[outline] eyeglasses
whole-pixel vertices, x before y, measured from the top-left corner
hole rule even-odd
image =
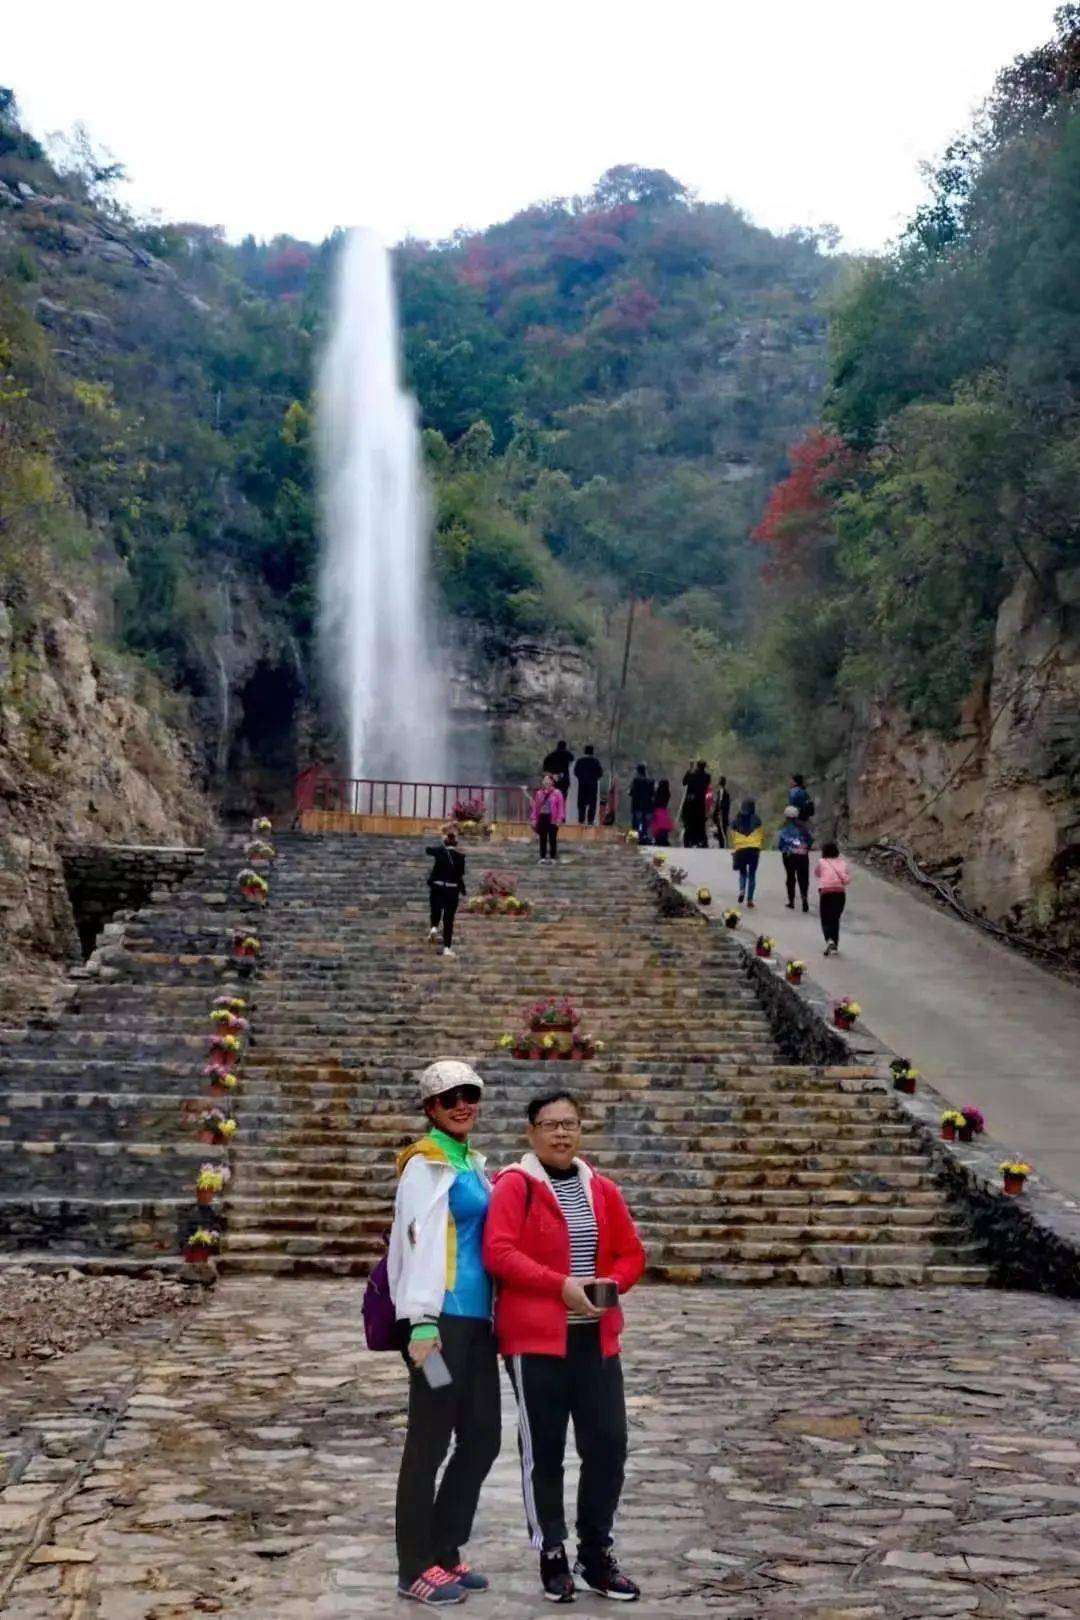
[[[470,1105],[478,1105],[481,1099],[481,1089],[473,1085],[460,1085],[437,1095],[432,1101],[447,1109],[451,1109],[462,1103]]]
[[[578,1118],[566,1118],[552,1119],[535,1122],[535,1128],[546,1134],[553,1135],[558,1132],[563,1131],[573,1135],[581,1131],[581,1123]]]

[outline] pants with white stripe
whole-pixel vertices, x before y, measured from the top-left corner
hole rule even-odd
[[[563,1497],[563,1467],[568,1424],[573,1421],[576,1446],[581,1460],[576,1524],[580,1556],[586,1557],[611,1547],[612,1528],[623,1484],[627,1451],[627,1421],[620,1357],[602,1357],[596,1325],[570,1326],[566,1357],[531,1354],[507,1358],[506,1364],[518,1403],[518,1434],[526,1515],[533,1546],[550,1550],[563,1544],[567,1535]]]

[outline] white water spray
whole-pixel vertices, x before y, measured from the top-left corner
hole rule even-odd
[[[428,612],[429,512],[421,470],[421,449],[415,402],[402,389],[396,304],[389,254],[371,232],[354,229],[343,247],[337,274],[331,332],[322,367],[319,398],[319,440],[323,530],[320,635],[326,666],[345,712],[350,776],[436,782],[448,780],[447,695]]]

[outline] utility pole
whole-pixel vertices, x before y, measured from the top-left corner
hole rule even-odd
[[[636,594],[632,594],[629,600],[620,679],[613,708],[611,725],[609,733],[610,781],[613,787],[617,781],[618,759],[618,750],[621,734],[633,632],[637,602]]]

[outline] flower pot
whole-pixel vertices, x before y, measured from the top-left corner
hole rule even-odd
[[[209,1087],[210,1094],[216,1096],[222,1096],[226,1095],[226,1087],[216,1080],[212,1080]]]
[[[966,1124],[957,1128],[957,1137],[962,1142],[971,1142],[973,1139],[974,1131],[972,1125]]]
[[[565,1019],[561,1019],[557,1021],[545,1020],[532,1027],[544,1033],[569,1032],[573,1027],[572,1021]]]
[[[843,1014],[838,1012],[834,1013],[834,1026],[845,1031],[849,1031],[852,1027],[855,1020]]]
[[[558,1052],[559,1059],[566,1061],[573,1059],[574,1053],[569,1049],[563,1049]]]
[[[956,1128],[954,1124],[950,1123],[942,1124],[941,1131],[941,1138],[947,1141],[951,1141],[955,1140],[956,1134]]]
[[[894,1089],[909,1095],[914,1095],[916,1088],[916,1083],[915,1078],[901,1075],[896,1077],[894,1081]],[[846,1027],[850,1028],[850,1024]]]
[[[759,947],[755,947],[755,954],[758,958],[767,960],[771,958],[771,953],[766,949]]]
[[[198,1140],[203,1143],[212,1144],[217,1140],[217,1135],[213,1130],[206,1128],[200,1128],[198,1135]]]
[[[789,983],[797,986],[801,984],[803,979],[803,975],[800,971],[795,973],[788,973],[786,976]]]
[[[196,1191],[196,1200],[198,1204],[203,1206],[212,1204],[216,1194],[211,1190],[198,1188]]]
[[[1025,1185],[1026,1178],[1006,1172],[1004,1176],[1004,1192],[1011,1196],[1017,1196],[1023,1193]]]
[[[210,1250],[204,1247],[196,1247],[188,1246],[184,1252],[184,1258],[187,1263],[198,1264],[204,1263],[208,1261],[210,1254]]]

